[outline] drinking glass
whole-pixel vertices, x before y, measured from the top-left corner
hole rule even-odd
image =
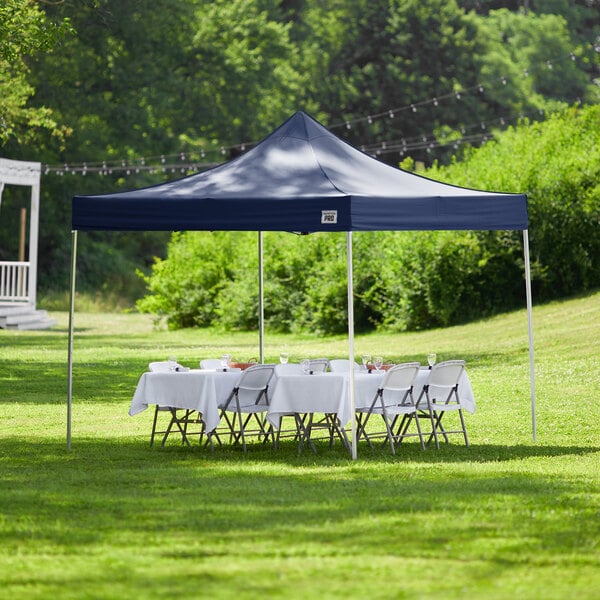
[[[368,365],[371,361],[371,356],[369,355],[363,355],[362,358],[362,363],[365,370],[368,370]]]
[[[169,356],[168,360],[169,370],[170,372],[174,372],[176,371],[177,363],[177,358],[174,356]]]
[[[427,357],[427,362],[428,362],[430,369],[434,364],[435,366],[436,360],[437,358],[436,353],[429,353]]]
[[[310,373],[310,361],[307,359],[302,359],[300,363],[302,371],[305,375]]]
[[[376,370],[378,371],[382,368],[383,364],[383,357],[379,356],[375,356],[377,357],[374,357],[373,362]]]
[[[287,364],[289,359],[289,354],[286,352],[281,352],[279,356],[280,362],[282,364]]]
[[[231,355],[227,354],[223,354],[221,358],[221,366],[224,370],[225,369],[229,366],[230,362]]]

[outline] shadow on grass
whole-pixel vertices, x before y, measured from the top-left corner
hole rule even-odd
[[[580,456],[598,452],[599,448],[530,446],[478,446],[437,451],[408,447],[397,458],[383,452],[362,450],[358,462],[351,461],[343,450],[320,447],[318,456],[308,453],[298,456],[294,444],[286,444],[278,451],[254,447],[247,453],[225,447],[214,452],[170,446],[161,450],[133,440],[77,440],[69,454],[58,441],[27,443],[21,439],[10,438],[2,440],[0,510],[4,519],[0,532],[1,545],[14,548],[29,540],[72,547],[103,543],[151,544],[161,549],[165,538],[177,541],[164,544],[164,556],[195,559],[210,556],[245,554],[249,544],[259,547],[261,555],[294,555],[313,545],[325,545],[327,553],[350,554],[357,552],[418,553],[446,556],[446,541],[468,544],[479,538],[515,536],[514,543],[533,551],[551,554],[572,552],[576,548],[593,548],[598,536],[597,510],[586,496],[587,482],[534,469],[512,468],[508,460],[540,457]],[[474,466],[472,462],[488,462],[507,461],[502,471]],[[395,548],[395,529],[401,522],[405,533],[400,549]],[[498,560],[519,563],[520,555],[498,556]]]

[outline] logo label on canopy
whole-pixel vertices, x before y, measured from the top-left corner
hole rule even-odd
[[[322,210],[321,223],[322,224],[337,224],[337,210]]]

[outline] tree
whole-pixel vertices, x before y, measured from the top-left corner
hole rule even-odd
[[[49,20],[38,5],[31,0],[4,0],[0,8],[0,145],[12,138],[29,141],[38,128],[45,128],[55,135],[62,137],[63,131],[52,117],[52,112],[49,108],[41,107],[33,108],[27,104],[35,91],[28,78],[30,73],[27,59],[51,50],[69,28],[68,18],[57,21]]]

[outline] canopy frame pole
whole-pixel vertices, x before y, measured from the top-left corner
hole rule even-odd
[[[348,298],[347,302],[348,306],[348,351],[350,364],[349,373],[349,385],[348,385],[350,400],[351,422],[351,435],[352,439],[351,452],[353,461],[357,459],[356,419],[355,408],[355,404],[354,353],[354,312],[353,289],[353,244],[352,231],[347,231],[347,273],[348,285],[347,290]]]
[[[76,278],[77,239],[77,230],[72,230],[72,237],[71,264],[71,278],[69,304],[68,348],[68,386],[67,409],[67,451],[71,451],[71,432],[72,410],[72,383],[73,361],[73,345],[74,323],[74,310],[75,300]]]
[[[532,301],[531,280],[530,263],[529,242],[528,229],[522,230],[523,236],[525,270],[526,288],[526,297],[528,321],[529,356],[530,370],[530,390],[531,402],[532,424],[532,429],[533,443],[537,442],[536,405],[535,381],[534,358],[533,323],[532,312]]]
[[[264,276],[263,253],[263,232],[258,230],[258,252],[259,274],[259,358],[260,365],[264,363]]]

